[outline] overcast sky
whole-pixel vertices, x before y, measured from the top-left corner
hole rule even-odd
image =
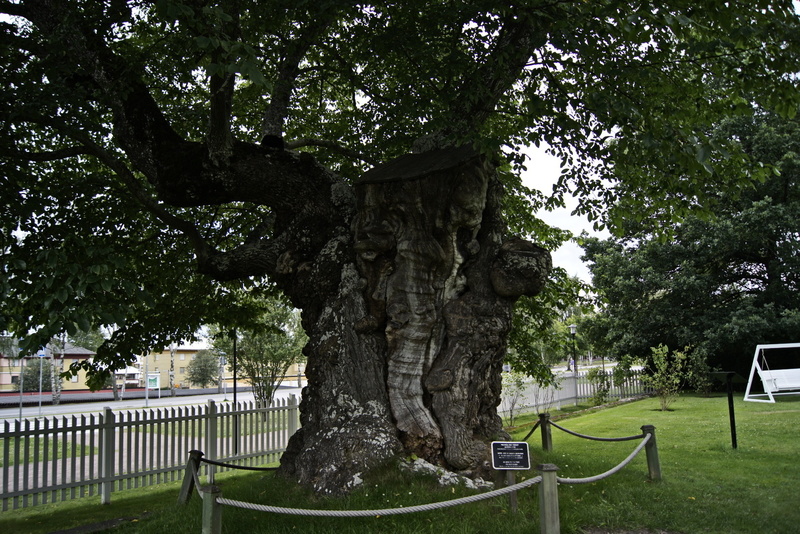
[[[552,187],[560,175],[560,164],[557,158],[549,155],[542,149],[531,147],[527,152],[531,159],[527,162],[527,171],[522,175],[524,184],[533,189],[537,189],[548,195],[552,192]],[[577,202],[571,197],[565,198],[566,208],[560,208],[550,212],[542,211],[536,215],[550,225],[571,231],[574,235],[578,235],[585,230],[591,234],[606,238],[609,234],[605,232],[598,234],[593,230],[592,225],[585,217],[570,214],[575,209]],[[587,267],[581,260],[582,250],[575,242],[568,242],[555,251],[551,251],[554,266],[563,267],[570,276],[577,276],[587,282],[592,282]]]

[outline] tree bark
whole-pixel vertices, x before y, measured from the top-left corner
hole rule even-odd
[[[281,471],[324,493],[344,493],[358,484],[364,472],[400,453],[412,454],[448,468],[479,473],[487,468],[489,441],[505,436],[496,408],[500,401],[500,375],[514,299],[539,292],[551,266],[548,252],[522,240],[507,240],[500,212],[502,189],[490,162],[465,147],[405,156],[365,174],[356,185],[356,211],[351,232],[339,234],[337,243],[315,261],[338,266],[338,271],[327,270],[325,276],[339,276],[336,290],[316,313],[304,312],[304,324],[310,340],[306,348],[308,383],[301,406],[302,429],[293,437],[282,461]]]

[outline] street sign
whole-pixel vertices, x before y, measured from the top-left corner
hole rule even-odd
[[[530,470],[530,460],[529,447],[527,442],[496,442],[491,442],[492,450],[492,465],[495,470]]]
[[[148,389],[160,389],[160,373],[148,373],[147,380],[146,384]]]

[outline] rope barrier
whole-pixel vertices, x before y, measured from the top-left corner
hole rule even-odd
[[[567,433],[577,437],[598,441],[615,442],[628,441],[645,438],[645,434],[641,434],[633,436],[624,437],[618,438],[609,438],[595,437],[582,434],[570,430],[563,427],[559,425],[554,422],[550,421],[549,424]]]
[[[541,420],[537,420],[533,427],[529,432],[522,440],[523,441],[527,441],[539,426],[541,422]]]
[[[263,467],[243,466],[239,465],[220,462],[203,458],[199,461],[213,465],[227,468],[236,469],[256,471],[273,471],[279,469],[274,467]]]
[[[556,466],[549,464],[538,467],[541,475],[522,482],[488,492],[440,502],[405,507],[371,510],[331,510],[288,508],[258,504],[223,498],[219,489],[215,486],[209,486],[201,489],[197,466],[201,462],[222,467],[258,471],[270,471],[276,468],[264,468],[236,465],[199,458],[196,464],[190,461],[188,467],[192,472],[192,480],[197,491],[212,505],[209,509],[204,503],[203,532],[221,533],[221,506],[229,506],[248,510],[298,516],[323,517],[375,517],[432,511],[480,501],[508,494],[541,483],[540,496],[540,506],[549,509],[550,503],[555,503],[555,522],[542,516],[542,532],[558,532],[550,529],[554,525],[558,528],[557,484],[568,484],[572,485],[593,483],[614,475],[626,466],[647,446],[647,461],[651,480],[661,480],[653,425],[643,425],[644,434],[619,438],[603,438],[588,436],[566,429],[554,423],[548,422],[561,430],[578,437],[599,441],[626,441],[643,438],[634,450],[620,463],[608,471],[591,477],[581,478],[564,478],[555,476]],[[540,425],[538,421],[525,438],[525,442]],[[181,496],[179,502],[188,502],[188,497]],[[202,452],[192,450],[193,458],[196,452],[202,457]],[[548,427],[542,426],[543,432]]]
[[[564,484],[583,484],[592,483],[608,477],[616,473],[629,464],[637,454],[641,451],[651,438],[652,434],[645,434],[642,441],[628,457],[615,467],[601,474],[595,476],[584,478],[565,478],[557,477],[557,482]]]
[[[319,517],[372,517],[405,514],[429,511],[471,503],[507,494],[541,482],[542,477],[538,476],[533,478],[501,489],[442,502],[405,507],[377,510],[335,510],[299,509],[269,506],[233,500],[219,497],[215,500],[219,504],[251,510],[282,514]]]
[[[191,465],[190,468],[192,475],[195,489],[198,495],[202,498],[202,492],[201,490],[202,486],[199,477],[198,472],[194,465]],[[187,493],[187,498],[189,496]]]

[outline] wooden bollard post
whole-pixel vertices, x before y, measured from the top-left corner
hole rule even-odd
[[[509,493],[509,510],[511,514],[516,514],[518,510],[518,503],[517,492],[516,491]],[[516,480],[515,471],[510,470],[506,472],[506,486],[511,486],[516,484]]]
[[[560,519],[559,514],[558,491],[557,473],[558,469],[554,464],[540,464],[537,468],[542,477],[542,481],[539,490],[540,534],[560,534]]]
[[[222,530],[222,505],[217,503],[217,498],[222,496],[221,489],[215,485],[202,487],[203,504],[202,527],[202,534],[221,534]]]
[[[178,498],[178,504],[187,504],[191,498],[194,488],[195,474],[198,473],[203,452],[195,450],[189,452],[189,458],[187,462],[181,489]]]
[[[650,438],[645,447],[649,474],[649,478],[653,481],[660,481],[662,478],[658,450],[656,441],[655,428],[653,425],[645,425],[640,428],[645,434],[649,434]]]
[[[552,451],[552,436],[550,422],[549,424],[550,414],[548,413],[539,414],[539,420],[541,432],[542,446],[543,451]]]

